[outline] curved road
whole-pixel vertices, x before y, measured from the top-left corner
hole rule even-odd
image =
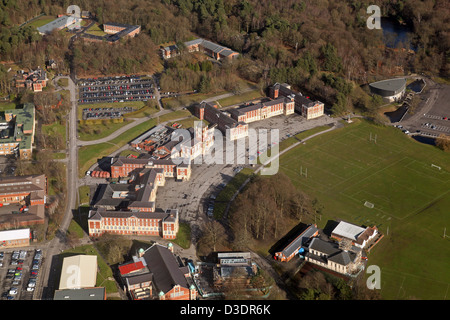
[[[64,77],[68,79],[68,88],[70,92],[71,109],[68,116],[68,147],[67,170],[67,183],[66,210],[54,239],[47,243],[44,252],[46,258],[42,267],[41,285],[36,288],[42,288],[42,291],[35,292],[35,297],[37,296],[43,300],[52,299],[54,296],[51,296],[56,288],[54,287],[56,275],[60,272],[52,273],[54,271],[54,258],[66,247],[66,233],[72,218],[72,209],[76,207],[78,184],[78,177],[77,130],[77,107],[76,86],[70,77]],[[47,285],[47,287],[41,287]]]

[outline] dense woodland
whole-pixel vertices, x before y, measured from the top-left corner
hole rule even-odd
[[[226,66],[218,67],[211,73],[184,61],[170,64],[164,75],[167,90],[189,90],[214,91],[230,87],[237,77],[258,83],[262,89],[273,82],[287,82],[326,103],[334,113],[341,113],[354,108],[370,113],[381,102],[372,100],[363,85],[371,81],[396,74],[412,72],[424,72],[445,77],[450,76],[450,7],[447,0],[378,0],[374,1],[288,0],[273,1],[259,0],[139,0],[97,1],[79,0],[70,2],[96,15],[99,23],[110,21],[142,25],[142,32],[137,38],[124,41],[112,49],[105,43],[77,43],[74,52],[77,71],[80,75],[105,74],[149,73],[160,70],[159,46],[169,43],[178,43],[199,37],[203,37],[229,47],[242,54],[233,67]],[[57,35],[42,38],[30,27],[18,28],[20,24],[42,13],[49,15],[64,13],[69,4],[68,0],[1,0],[0,5],[0,59],[18,61],[25,67],[43,64],[45,57],[50,56],[69,57],[67,50],[68,37]],[[383,16],[392,18],[410,27],[414,34],[412,44],[419,49],[414,53],[403,50],[388,50],[383,44],[381,30],[367,29],[366,22],[369,15],[366,10],[370,4],[379,4]],[[5,70],[0,69],[0,84],[5,76]],[[224,74],[229,75],[226,80],[218,81]]]
[[[292,228],[301,222],[306,223],[314,223],[314,219],[315,215],[320,214],[321,208],[317,200],[311,199],[303,192],[295,188],[290,179],[282,173],[277,173],[276,175],[264,177],[260,176],[256,176],[243,192],[241,192],[233,203],[230,215],[230,225],[232,232],[233,244],[238,248],[244,248],[253,243],[269,243],[273,244],[288,233]]]

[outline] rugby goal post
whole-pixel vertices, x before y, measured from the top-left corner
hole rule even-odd
[[[374,208],[374,204],[367,201],[365,201],[364,206],[365,206],[371,209]]]
[[[440,172],[441,168],[441,167],[434,164],[431,164],[431,167],[437,168]]]

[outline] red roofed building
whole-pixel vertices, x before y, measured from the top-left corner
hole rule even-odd
[[[132,262],[119,266],[119,271],[121,275],[121,276],[128,275],[135,272],[139,271],[145,268],[145,267],[142,261],[138,261],[136,262]]]

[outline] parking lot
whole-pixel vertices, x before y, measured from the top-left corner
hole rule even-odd
[[[124,114],[129,113],[134,111],[134,109],[130,107],[124,107],[122,108],[84,108],[82,114],[82,119],[84,120],[95,119],[110,119],[121,118]]]
[[[82,79],[78,82],[79,92],[79,97],[78,104],[105,103],[132,101],[144,101],[154,98],[153,83],[153,79],[143,79],[139,76],[124,76],[122,77],[112,77],[98,78]]]
[[[419,134],[423,136],[433,137],[437,137],[442,134],[450,135],[450,105],[448,102],[450,98],[450,86],[448,85],[434,83],[427,79],[428,85],[423,92],[419,94],[421,100],[416,112],[411,114],[407,113],[401,123],[403,127],[413,134]]]
[[[32,300],[35,289],[37,284],[39,272],[43,258],[43,252],[39,249],[35,250],[9,249],[0,252],[0,276],[1,298],[3,300]]]

